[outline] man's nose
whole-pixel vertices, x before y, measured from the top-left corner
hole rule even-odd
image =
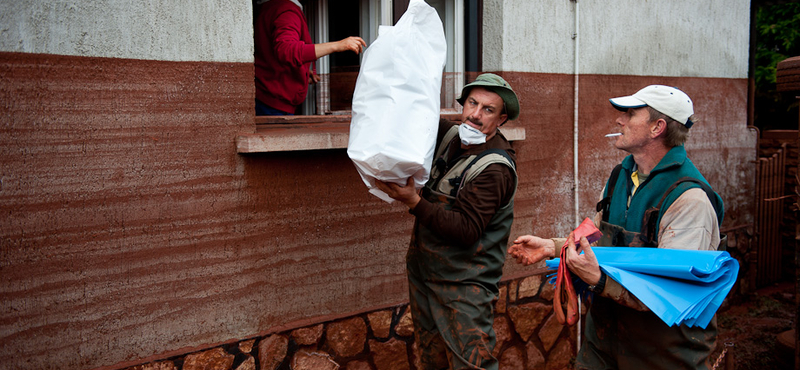
[[[476,120],[476,121],[480,119],[482,111],[480,108],[475,110],[469,114],[468,118],[472,120]]]

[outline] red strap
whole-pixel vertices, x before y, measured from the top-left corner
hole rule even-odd
[[[566,252],[569,241],[568,239],[562,247],[560,253],[560,259],[557,274],[553,304],[556,317],[560,324],[573,325],[578,321],[579,311],[577,295],[573,285],[571,274],[566,264]],[[573,231],[574,241],[578,245],[581,237],[585,237],[592,243],[600,239],[602,233],[598,230],[590,219],[587,218]]]

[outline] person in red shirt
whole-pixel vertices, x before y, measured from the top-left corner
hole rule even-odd
[[[256,115],[280,115],[293,114],[298,106],[305,100],[309,82],[315,83],[319,81],[312,63],[321,57],[335,52],[352,51],[358,54],[367,46],[361,37],[353,36],[334,42],[313,44],[310,35],[308,25],[298,0],[266,0],[258,3],[258,14],[254,24],[255,54]]]

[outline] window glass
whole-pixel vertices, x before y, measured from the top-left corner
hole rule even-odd
[[[371,0],[301,0],[314,43],[320,43],[339,40],[351,36],[361,36],[369,45],[376,39],[378,26],[391,22],[391,12],[395,20],[400,18],[401,14],[407,7],[407,1]],[[475,28],[480,26],[476,21],[475,8],[480,6],[480,0],[426,0],[437,12],[442,20],[448,47],[446,65],[443,74],[441,97],[441,105],[443,113],[460,111],[461,107],[455,100],[464,84],[464,76],[467,46],[464,39],[468,40],[471,59],[471,67],[480,68],[479,45],[476,41]],[[353,92],[360,64],[361,56],[348,52],[332,54],[317,60],[317,69],[321,82],[310,86],[308,95],[305,102],[301,108],[302,114],[310,115],[333,114],[345,114],[350,112]],[[465,19],[470,19],[470,30],[465,30]],[[465,18],[465,5],[468,12]]]
[[[329,55],[329,87],[331,94],[329,94],[329,109],[333,112],[350,110],[356,80],[359,70],[361,55],[350,52],[340,52]],[[346,1],[338,0],[336,6],[328,6],[328,30],[329,40],[336,41],[352,36],[361,36],[361,27],[360,1]]]
[[[459,110],[460,106],[455,100],[458,96],[463,85],[464,66],[463,61],[464,50],[463,45],[463,21],[459,22],[458,20],[463,20],[463,7],[461,1],[449,0],[428,0],[427,3],[435,9],[441,18],[448,48],[445,67],[442,81],[441,102],[441,107],[443,111],[448,111]]]

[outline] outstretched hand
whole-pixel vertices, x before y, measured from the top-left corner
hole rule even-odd
[[[337,51],[352,51],[357,54],[361,53],[366,46],[367,46],[365,42],[361,37],[356,36],[352,36],[341,40],[337,42]]]
[[[366,46],[366,42],[360,37],[356,36],[352,36],[341,40],[333,42],[328,42],[314,45],[316,58],[320,58],[327,55],[337,52],[352,51],[357,54],[361,53]]]
[[[517,260],[517,262],[527,266],[538,262],[546,258],[551,258],[555,256],[555,245],[551,239],[545,239],[530,235],[525,235],[517,238],[509,248],[508,253]]]

